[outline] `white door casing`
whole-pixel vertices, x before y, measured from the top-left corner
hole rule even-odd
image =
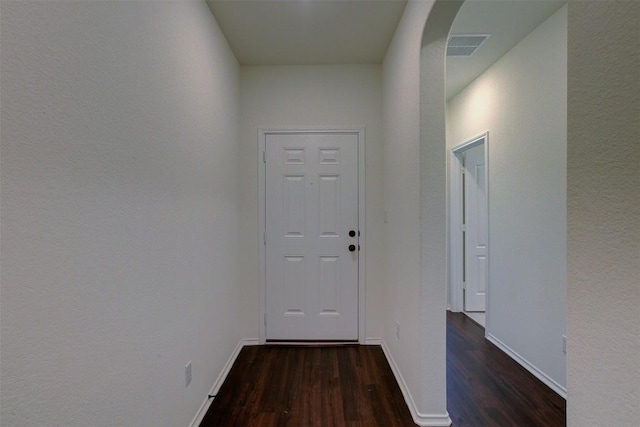
[[[449,197],[450,211],[449,222],[450,226],[449,245],[450,254],[449,263],[449,274],[450,302],[449,308],[453,311],[476,311],[471,307],[465,307],[464,273],[470,269],[478,272],[480,268],[485,268],[483,280],[485,295],[484,300],[484,309],[486,313],[486,330],[490,329],[490,274],[488,261],[490,244],[489,239],[489,180],[489,149],[489,132],[485,133],[451,149],[449,163]],[[481,256],[483,248],[484,252],[484,265],[478,266],[471,266],[465,265],[464,248],[466,230],[469,224],[465,225],[464,210],[464,197],[465,153],[477,147],[484,155],[484,168],[478,168],[483,171],[480,184],[484,186],[484,212],[470,222],[479,222],[484,229],[479,240],[485,240],[484,247],[476,253]],[[465,201],[472,205],[479,202]],[[473,246],[473,242],[467,242],[469,246]]]
[[[263,227],[263,250],[261,254],[261,306],[264,321],[261,330],[261,341],[356,340],[360,337],[360,321],[363,317],[360,308],[363,293],[359,284],[363,239],[362,235],[359,186],[362,131],[322,130],[300,130],[296,131],[260,131],[260,148],[264,151],[260,197],[261,205],[260,223]]]
[[[465,261],[465,311],[485,311],[485,302],[487,271],[487,214],[484,143],[464,151],[464,187]]]

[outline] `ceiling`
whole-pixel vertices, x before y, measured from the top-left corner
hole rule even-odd
[[[362,64],[381,63],[406,5],[406,0],[206,0],[241,65],[263,65]]]
[[[206,0],[241,65],[377,64],[381,63],[406,5],[406,0]],[[466,0],[453,23],[452,34],[482,33],[491,35],[472,57],[466,58],[449,57],[447,61],[447,96],[451,97],[467,85],[564,4],[567,0]]]

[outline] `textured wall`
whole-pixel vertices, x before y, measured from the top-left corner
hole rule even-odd
[[[420,288],[421,310],[420,322],[421,326],[422,395],[421,404],[422,410],[428,414],[446,414],[446,339],[447,267],[447,243],[446,143],[445,78],[446,48],[450,28],[462,3],[456,0],[437,1],[428,17],[422,39],[420,74],[420,211],[421,251],[421,283]]]
[[[640,78],[640,52],[638,48],[640,29],[640,2],[569,2],[568,25],[568,80],[567,247],[568,303],[567,307],[568,359],[567,383],[568,389],[568,425],[572,427],[608,425],[636,427],[640,418],[640,266],[640,169],[637,162],[640,157]]]
[[[403,379],[413,404],[414,420],[423,425],[446,425],[450,422],[446,411],[445,345],[446,275],[446,212],[444,90],[444,47],[448,30],[458,6],[457,2],[434,3],[430,1],[409,1],[383,64],[384,87],[383,92],[385,144],[384,151],[385,202],[388,220],[385,225],[387,256],[387,290],[384,303],[385,310],[384,339]],[[396,334],[396,321],[400,324],[400,338]],[[427,24],[424,47],[420,44]]]
[[[381,337],[381,300],[383,269],[382,254],[384,250],[382,239],[382,177],[381,173],[382,143],[381,67],[377,65],[328,65],[324,66],[262,66],[241,68],[241,125],[240,130],[242,173],[240,180],[242,199],[241,216],[241,250],[243,261],[240,275],[247,301],[255,322],[254,336],[258,336],[259,319],[258,254],[260,240],[258,235],[257,206],[258,179],[257,175],[258,149],[258,128],[307,128],[320,127],[365,128],[366,196],[366,297],[366,337]]]
[[[433,2],[409,1],[383,63],[384,195],[388,221],[385,225],[386,267],[386,285],[383,337],[413,397],[417,402],[421,397],[420,334],[420,303],[419,299],[420,277],[420,209],[419,92],[420,40],[426,19]],[[396,322],[400,323],[401,331],[400,338],[396,338]]]
[[[237,313],[236,256],[238,199],[236,194],[238,65],[204,2],[1,2],[1,223],[2,231],[1,254],[1,419],[5,426],[188,426],[239,339],[245,336]],[[192,360],[193,382],[185,389],[184,365]]]
[[[565,368],[566,363],[561,337],[565,333],[566,303],[566,139],[567,17],[565,6],[549,18],[448,103],[448,146],[452,148],[489,131],[489,280],[487,333],[504,344],[526,361],[562,393],[566,391]]]

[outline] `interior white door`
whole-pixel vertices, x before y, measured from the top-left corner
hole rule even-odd
[[[358,340],[358,135],[345,133],[311,133],[268,134],[265,141],[266,163],[265,191],[266,235],[266,340]]]
[[[464,215],[465,229],[464,238],[465,266],[464,270],[465,290],[464,307],[465,311],[485,311],[485,302],[487,271],[487,216],[484,143],[464,152]]]

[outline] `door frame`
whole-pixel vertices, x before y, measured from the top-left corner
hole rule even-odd
[[[488,330],[490,312],[489,308],[490,266],[490,261],[489,204],[489,132],[487,131],[451,149],[449,157],[450,199],[449,221],[450,227],[449,249],[450,255],[449,269],[450,305],[451,311],[459,312],[464,310],[464,300],[462,279],[463,275],[464,259],[462,252],[463,242],[463,232],[462,227],[463,215],[462,168],[463,170],[462,153],[484,143],[485,177],[486,188],[485,195],[485,201],[487,209],[486,223],[487,237],[487,254],[488,260],[485,275],[486,290],[485,302],[486,324],[484,330]]]
[[[266,344],[266,219],[266,140],[268,135],[297,134],[349,134],[356,135],[358,140],[358,228],[360,232],[359,241],[360,248],[358,258],[358,343],[365,344],[365,258],[366,244],[365,217],[365,128],[346,128],[333,127],[329,128],[258,128],[258,149],[257,153],[258,173],[258,208],[259,276],[260,299],[259,336],[259,344]]]

